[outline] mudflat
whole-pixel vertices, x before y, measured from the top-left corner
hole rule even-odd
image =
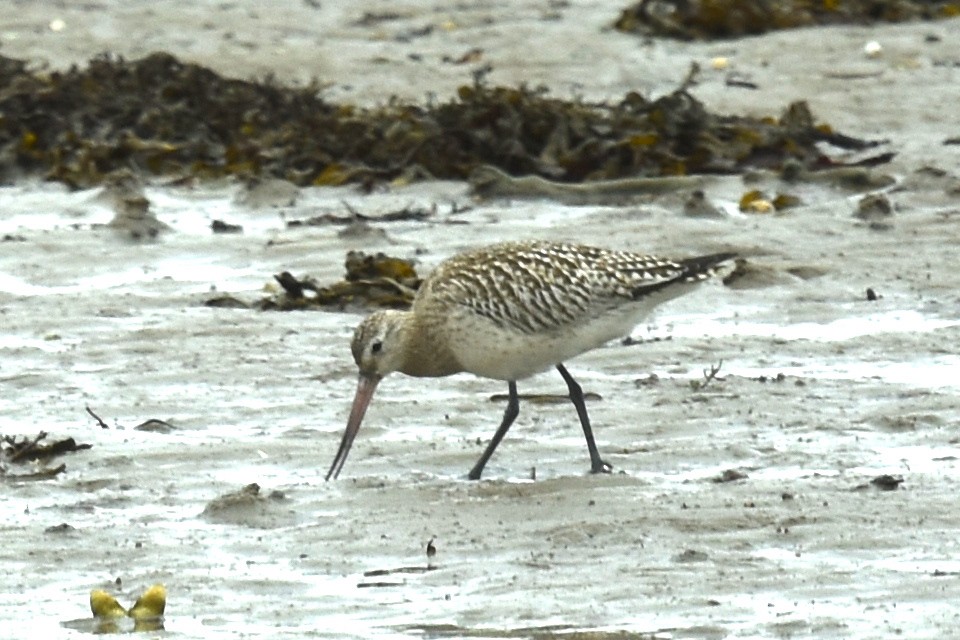
[[[152,241],[132,241],[97,190],[71,192],[61,185],[26,180],[0,189],[0,434],[33,437],[39,430],[94,446],[57,459],[68,467],[53,480],[17,481],[8,476],[32,468],[6,462],[0,530],[0,627],[9,638],[79,637],[94,629],[61,623],[89,617],[88,591],[107,588],[126,604],[154,582],[168,589],[165,628],[177,637],[802,638],[948,638],[960,622],[960,516],[957,512],[960,342],[960,182],[955,110],[960,71],[957,21],[795,30],[712,44],[648,40],[608,31],[615,14],[591,3],[408,3],[390,20],[363,20],[382,4],[299,3],[268,10],[254,3],[104,2],[66,6],[22,2],[0,18],[0,53],[61,69],[107,51],[134,58],[160,49],[240,78],[270,74],[289,84],[320,78],[331,99],[364,104],[450,95],[471,79],[468,51],[492,65],[489,82],[543,84],[558,96],[611,101],[633,90],[655,97],[676,87],[696,61],[705,69],[694,94],[717,112],[776,116],[791,100],[808,99],[815,117],[850,135],[885,140],[897,157],[880,169],[898,180],[880,193],[892,205],[888,213],[856,216],[863,192],[832,184],[767,185],[795,191],[805,204],[774,215],[740,213],[735,205],[750,185],[738,176],[715,178],[704,189],[723,216],[683,216],[686,193],[663,193],[640,204],[571,206],[537,198],[474,200],[466,183],[425,182],[364,195],[352,187],[298,189],[292,198],[251,202],[233,181],[186,186],[146,184],[151,211],[169,228]],[[715,281],[668,305],[631,337],[566,363],[586,392],[599,447],[614,473],[593,476],[574,410],[567,401],[521,400],[521,414],[478,483],[465,478],[500,419],[506,385],[465,375],[428,381],[395,375],[382,382],[339,481],[323,482],[343,429],[357,377],[347,345],[358,315],[319,312],[277,313],[206,307],[216,293],[255,301],[283,269],[333,282],[351,248],[415,258],[422,273],[461,249],[520,237],[565,240],[678,256],[736,248],[752,269],[727,286]],[[428,219],[381,223],[349,236],[338,226],[288,227],[284,220],[344,210],[343,202],[371,217],[406,207],[438,208]],[[562,394],[566,387],[554,371],[520,383],[521,394]],[[243,234],[211,234],[214,218],[243,226]],[[732,70],[757,86],[749,90],[725,82]],[[879,56],[863,52],[870,40],[882,45]],[[104,419],[104,430],[84,411],[87,406]],[[169,427],[135,429],[152,418]],[[703,372],[723,363],[708,383]]]

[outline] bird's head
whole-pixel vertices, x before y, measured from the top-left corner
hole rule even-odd
[[[361,376],[365,376],[381,378],[401,368],[404,356],[403,333],[404,321],[409,312],[391,310],[383,310],[370,314],[356,329],[350,346]]]

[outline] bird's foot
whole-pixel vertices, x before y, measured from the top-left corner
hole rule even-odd
[[[479,467],[479,468],[475,466],[468,474],[467,478],[472,481],[476,481],[480,479],[481,475],[482,475],[483,467]]]
[[[601,459],[598,459],[592,463],[591,474],[600,474],[598,473],[611,474],[613,466],[606,462]]]

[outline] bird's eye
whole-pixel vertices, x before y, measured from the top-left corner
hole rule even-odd
[[[381,341],[376,341],[371,344],[371,353],[375,354],[381,352],[383,346]]]

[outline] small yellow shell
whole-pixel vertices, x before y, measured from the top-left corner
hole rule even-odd
[[[90,592],[90,604],[92,613],[96,618],[107,619],[121,618],[126,616],[127,612],[118,602],[115,597],[102,590],[97,589]]]
[[[719,71],[726,70],[729,66],[730,63],[728,58],[723,56],[718,56],[711,59],[710,64],[713,69]]]
[[[130,609],[127,615],[136,620],[141,620],[160,617],[164,613],[166,601],[166,589],[162,584],[157,584],[152,586],[141,595]]]
[[[746,205],[743,212],[762,214],[766,214],[775,212],[775,206],[768,200],[762,199],[758,199],[752,201]]]

